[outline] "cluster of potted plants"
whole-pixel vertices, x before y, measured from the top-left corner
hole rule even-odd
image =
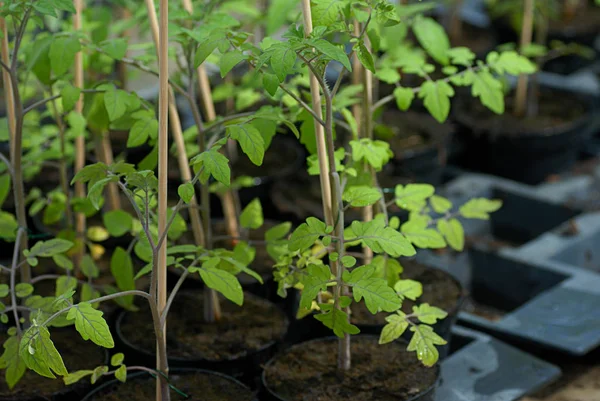
[[[538,71],[533,59],[553,52],[542,45],[531,46],[531,9],[526,9],[520,51],[509,46],[483,53],[461,46],[457,27],[451,42],[442,24],[431,15],[432,4],[393,4],[385,0],[350,1],[328,0],[289,2],[154,0],[86,4],[85,0],[8,0],[0,2],[1,62],[5,118],[0,185],[0,237],[3,241],[0,286],[4,381],[0,386],[0,400],[141,400],[154,399],[253,400],[262,397],[275,400],[432,399],[439,379],[438,360],[445,355],[452,325],[466,292],[449,274],[412,261],[418,249],[465,249],[463,219],[488,219],[502,202],[478,197],[458,206],[436,192],[453,127],[447,122],[456,99],[455,121],[491,143],[501,127],[525,127],[521,139],[533,148],[529,125],[519,123],[529,108],[543,111],[544,91],[538,101],[528,103],[528,75]],[[158,96],[146,98],[129,89],[132,81],[143,76],[158,84]],[[282,210],[276,200],[290,196],[296,206]],[[519,77],[514,99],[504,78]],[[506,135],[493,144],[495,150],[513,144]],[[333,66],[339,67],[334,80],[329,78]],[[505,98],[515,111],[505,113]],[[304,186],[293,192],[298,176]],[[105,383],[89,393],[92,384]]]

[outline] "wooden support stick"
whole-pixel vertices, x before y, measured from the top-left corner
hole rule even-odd
[[[12,84],[10,74],[4,67],[2,70],[2,76],[5,99],[6,107],[6,112],[8,121],[10,142],[11,146],[10,151],[11,156],[14,152],[14,137],[16,128],[15,115],[15,109]],[[4,18],[0,18],[0,29],[2,33],[1,44],[0,46],[1,58],[5,65],[9,66],[11,64],[10,60],[8,38],[6,23]]]
[[[76,237],[78,241],[79,250],[78,255],[74,258],[76,270],[81,262],[85,248],[84,242],[86,230],[86,219],[84,213],[76,213],[75,218],[75,227]],[[85,138],[82,134],[75,138],[75,159],[74,172],[76,174],[85,167],[86,150],[85,145]],[[83,91],[84,85],[83,54],[80,50],[75,57],[74,86]],[[74,4],[76,12],[73,18],[73,26],[75,31],[82,30],[82,16],[84,5],[82,0],[74,0]],[[79,198],[86,198],[85,186],[83,182],[79,181],[75,183],[75,196]],[[83,113],[84,99],[82,93],[75,104],[75,112],[79,113]]]

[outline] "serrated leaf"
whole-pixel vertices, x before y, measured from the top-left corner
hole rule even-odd
[[[535,64],[527,58],[512,50],[501,52],[492,64],[491,62],[491,67],[499,74],[507,73],[511,75],[530,74],[534,73],[538,70]]]
[[[424,325],[412,326],[410,330],[414,333],[407,348],[408,351],[416,351],[418,359],[426,366],[431,367],[439,360],[439,353],[435,345],[444,345],[448,343],[445,340],[436,334],[430,326]]]
[[[122,291],[134,290],[135,286],[133,264],[130,254],[124,249],[118,246],[114,251],[111,258],[111,272],[115,280],[117,287]],[[121,297],[122,301],[127,305],[133,305],[133,295],[129,296]]]
[[[383,220],[376,219],[366,222],[354,221],[351,226],[352,232],[368,247],[376,253],[382,253],[384,252],[393,257],[406,256],[412,256],[416,254],[416,251],[408,239],[397,231],[389,227],[385,227]],[[347,239],[351,242],[352,239]]]
[[[300,307],[303,308],[310,309],[313,301],[317,296],[319,292],[327,290],[327,285],[331,278],[331,272],[328,266],[322,265],[310,264],[307,269],[308,274],[303,276],[301,281],[303,285],[300,301]]]
[[[422,225],[420,222],[409,221],[401,225],[401,231],[412,243],[418,247],[423,248],[437,249],[446,247],[446,243],[442,235],[437,231]]]
[[[322,26],[327,27],[333,24],[339,20],[340,14],[346,4],[347,3],[341,0],[313,0],[311,3],[311,10],[313,26],[315,27]]]
[[[109,40],[107,40],[100,43],[99,46],[106,54],[116,60],[120,60],[126,56],[127,52],[127,45],[128,47],[127,39],[123,38],[112,38]]]
[[[408,279],[404,279],[396,282],[394,289],[396,292],[402,299],[407,298],[414,301],[423,294],[423,289],[422,284],[416,281]]]
[[[19,354],[27,367],[42,376],[54,379],[56,374],[65,377],[68,373],[61,356],[56,348],[50,338],[50,334],[47,328],[42,326],[32,326],[24,333],[19,346]]]
[[[409,326],[409,322],[407,321],[403,312],[399,311],[397,313],[386,317],[387,324],[383,328],[379,340],[379,344],[384,344],[389,343],[396,340],[401,337],[406,330]]]
[[[136,121],[130,129],[126,146],[129,148],[141,146],[147,142],[149,138],[156,137],[158,132],[158,121],[155,117],[145,116],[144,118],[136,120]]]
[[[104,94],[104,102],[107,113],[111,122],[116,120],[120,118],[125,114],[129,100],[129,93],[125,91],[113,88],[108,90]]]
[[[424,105],[432,116],[439,122],[442,123],[446,121],[450,111],[450,97],[454,96],[455,92],[451,85],[444,81],[426,81],[421,87],[419,91],[419,98],[424,99]]]
[[[3,345],[4,351],[0,358],[0,369],[5,369],[5,378],[8,388],[12,390],[16,384],[20,381],[26,371],[27,367],[19,353],[19,338],[16,336],[12,336],[7,338]]]
[[[263,212],[261,204],[259,199],[255,198],[246,206],[240,215],[240,224],[245,228],[254,229],[258,229],[263,225],[264,221]]]
[[[73,65],[76,53],[80,51],[81,47],[79,40],[74,37],[57,37],[50,46],[48,55],[50,59],[51,68],[56,76],[61,76],[68,72]]]
[[[205,285],[217,291],[230,300],[238,305],[242,305],[243,303],[244,296],[242,288],[237,278],[227,271],[212,267],[203,267],[200,270],[200,275]]]
[[[195,68],[199,67],[206,59],[207,57],[211,55],[218,46],[225,40],[225,36],[222,34],[216,33],[210,35],[207,39],[200,43],[197,49],[195,54],[194,61]]]
[[[409,109],[411,105],[415,95],[414,90],[411,88],[398,87],[394,89],[393,94],[396,101],[397,106],[400,110],[405,111]]]
[[[292,251],[302,251],[306,250],[315,244],[315,243],[321,236],[325,234],[326,224],[317,218],[310,217],[292,233],[288,247]]]
[[[265,143],[259,131],[251,124],[245,124],[241,125],[232,125],[227,128],[228,135],[234,140],[238,141],[243,151],[254,164],[258,166],[262,165],[265,149]]]
[[[373,314],[375,314],[381,311],[392,312],[400,308],[402,304],[401,300],[391,287],[388,287],[387,280],[380,278],[374,278],[375,269],[371,266],[362,266],[355,269],[344,277],[344,281],[352,286],[353,295],[356,302],[360,302],[363,297],[368,310]]]
[[[495,212],[501,208],[502,204],[502,200],[492,200],[484,198],[475,198],[470,200],[465,204],[460,207],[459,211],[462,216],[466,218],[489,220],[489,213]]]
[[[357,162],[364,160],[377,170],[380,170],[390,159],[392,155],[389,144],[383,141],[366,139],[359,140],[354,140],[349,142],[352,149],[352,159]]]
[[[412,27],[416,37],[421,45],[428,53],[432,58],[444,66],[449,63],[448,55],[448,51],[450,48],[450,42],[443,26],[431,18],[419,16],[414,21]]]
[[[381,192],[377,188],[373,188],[368,186],[353,186],[351,187],[347,187],[343,194],[343,200],[349,204],[354,207],[363,207],[375,204],[376,202],[380,200],[382,196]]]
[[[122,210],[113,210],[103,214],[103,221],[106,228],[109,233],[114,237],[119,237],[129,232],[132,228],[133,220],[132,216],[128,213]]]
[[[207,177],[211,175],[218,181],[226,186],[230,186],[230,173],[229,160],[222,154],[215,150],[209,150],[200,154],[192,159],[191,163],[198,168],[201,166],[204,167],[204,170]],[[206,179],[202,181],[206,184]]]
[[[271,67],[280,82],[284,82],[288,74],[291,74],[293,71],[297,56],[295,51],[291,47],[283,45],[284,46],[278,46],[273,52],[270,58]]]
[[[431,205],[433,209],[436,213],[444,213],[448,211],[452,208],[452,202],[446,198],[443,197],[438,195],[433,195],[429,200]]]
[[[464,251],[464,244],[465,236],[463,227],[461,223],[456,218],[452,218],[448,220],[443,219],[438,221],[437,226],[438,230],[445,238],[447,242],[454,250],[459,251]]]
[[[395,188],[395,201],[397,206],[403,209],[411,211],[421,211],[426,205],[426,200],[434,194],[435,188],[429,184],[407,184],[406,186],[402,185],[397,185]]]
[[[420,322],[431,325],[436,323],[439,320],[443,319],[447,317],[447,313],[443,310],[439,308],[432,306],[427,303],[425,303],[417,306],[413,306],[413,314],[418,318]]]
[[[360,331],[358,327],[349,323],[348,315],[343,311],[333,307],[333,305],[327,304],[320,304],[321,310],[326,312],[315,315],[315,318],[323,323],[327,327],[333,330],[334,334],[339,338],[343,338],[345,334],[349,334],[354,335],[360,333]]]
[[[502,83],[487,71],[480,71],[473,74],[472,95],[479,98],[482,104],[494,112],[498,114],[504,113],[505,106],[504,101],[504,95]]]
[[[114,348],[114,341],[107,323],[103,317],[103,312],[99,310],[94,309],[91,304],[84,302],[81,303],[77,304],[70,309],[67,315],[67,320],[74,320],[76,329],[84,340],[90,340],[100,346],[107,348]]]

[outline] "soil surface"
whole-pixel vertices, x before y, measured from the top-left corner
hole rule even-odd
[[[458,120],[472,127],[474,131],[487,132],[493,136],[498,135],[525,135],[529,134],[544,135],[551,135],[561,130],[563,126],[573,122],[585,115],[586,107],[578,97],[568,93],[545,90],[540,92],[537,115],[521,118],[514,116],[514,94],[506,99],[506,112],[501,115],[497,115],[482,105],[478,99],[464,99],[457,104],[457,116]]]
[[[254,399],[253,393],[248,389],[219,375],[213,375],[200,372],[190,374],[170,374],[171,384],[183,393],[190,397],[186,398],[174,390],[171,390],[171,398],[173,401],[186,399],[190,400],[207,401],[250,401]],[[156,388],[155,379],[147,379],[127,380],[126,384],[118,383],[111,387],[111,393],[95,396],[89,401],[143,401],[154,400]]]
[[[106,354],[103,348],[97,346],[90,341],[84,341],[78,333],[70,329],[50,329],[51,339],[62,356],[66,367],[69,372],[86,369],[93,369],[106,363]],[[34,396],[50,399],[52,394],[60,392],[66,391],[67,387],[60,378],[56,380],[45,378],[30,370],[28,370],[12,391],[9,390],[4,379],[0,380],[0,401],[15,401],[26,400]],[[89,378],[82,379],[81,384],[72,386],[84,387],[86,383],[89,383]],[[7,336],[3,332],[0,336],[0,340],[3,344]]]
[[[497,321],[502,319],[506,314],[506,312],[500,310],[487,305],[481,304],[469,297],[465,302],[462,310],[473,314],[491,321]]]
[[[182,292],[178,294],[170,310],[167,321],[167,337],[169,356],[173,358],[198,359],[217,361],[242,357],[251,352],[259,350],[283,338],[287,330],[288,322],[283,313],[272,303],[246,293],[242,308],[226,300],[221,300],[222,318],[218,323],[208,324],[203,321],[203,294],[200,290],[193,292]],[[140,311],[126,314],[122,320],[121,329],[123,337],[132,344],[154,354],[155,340],[150,310],[145,303],[141,303]]]
[[[274,362],[265,368],[265,379],[269,388],[281,398],[287,401],[396,401],[408,399],[430,388],[436,381],[438,368],[427,368],[418,362],[415,353],[406,351],[404,345],[397,343],[378,345],[376,337],[366,336],[354,336],[351,343],[352,361],[352,368],[340,378],[337,368],[337,340],[323,339],[302,344],[294,347],[278,357]]]
[[[449,274],[440,270],[431,268],[413,261],[401,261],[404,271],[401,275],[401,279],[410,279],[420,282],[423,286],[423,295],[415,302],[407,299],[403,302],[402,309],[405,313],[412,313],[412,307],[419,304],[426,303],[440,308],[450,314],[455,310],[462,295],[462,289],[456,280]],[[375,315],[370,313],[363,302],[353,305],[352,312],[352,320],[354,324],[386,325],[385,317],[389,315],[388,313],[379,313]]]

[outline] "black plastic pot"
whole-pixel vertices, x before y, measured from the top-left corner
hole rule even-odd
[[[230,375],[251,386],[255,385],[254,380],[260,373],[263,364],[275,355],[283,339],[279,340],[274,340],[259,349],[249,352],[237,358],[219,360],[198,358],[189,358],[169,357],[169,366],[173,368],[182,368],[207,369]],[[132,343],[123,335],[121,328],[123,321],[127,314],[133,312],[121,311],[116,320],[115,329],[115,341],[118,346],[123,349],[129,360],[134,360],[136,364],[147,366],[154,366],[156,359],[154,350],[151,352]],[[193,313],[197,313],[201,320],[201,311],[194,311]],[[245,294],[246,298],[251,294]],[[287,318],[284,317],[289,325]]]
[[[437,334],[446,340],[448,344],[438,347],[440,359],[444,359],[448,354],[451,346],[452,330],[457,321],[459,312],[467,297],[467,293],[460,282],[449,273],[443,270],[431,267],[430,268],[440,271],[451,277],[456,284],[461,288],[462,296],[461,296],[452,310],[448,312],[448,316],[432,326],[436,334]],[[384,325],[372,324],[356,324],[359,328],[362,334],[380,335]],[[413,334],[408,330],[401,336],[405,341],[409,342]],[[419,303],[417,299],[417,304]]]
[[[122,383],[117,380],[116,379],[105,383],[92,391],[84,397],[81,401],[93,401],[98,396],[110,393],[116,386],[123,386],[127,383],[151,378],[150,374],[145,372],[140,372],[128,375],[126,383]],[[251,391],[248,387],[234,378],[220,373],[207,370],[197,369],[173,369],[171,374],[180,374],[184,375],[199,372],[225,379],[231,382],[231,386],[239,387],[240,391]],[[254,397],[254,401],[258,401],[258,399]]]
[[[438,378],[432,386],[421,393],[411,398],[397,401],[435,401],[436,390],[440,383],[439,376],[440,378],[440,368],[438,364],[433,368],[436,369]],[[262,384],[260,396],[262,401],[289,401],[275,393],[269,386],[267,382],[265,373],[263,371],[261,383]],[[310,342],[327,340],[330,341],[337,341],[338,337],[329,337],[308,341]],[[275,362],[278,356],[276,356],[265,365],[265,368]],[[293,346],[292,348],[301,347],[309,342],[304,342]],[[408,344],[402,341],[403,347]]]
[[[591,99],[581,95],[562,90],[551,89],[556,96],[567,95],[571,98],[579,100],[585,108],[585,113],[577,120],[535,131],[526,131],[519,133],[501,131],[503,126],[492,126],[493,134],[489,127],[484,127],[473,118],[469,105],[476,99],[463,99],[459,101],[455,114],[464,148],[464,154],[457,162],[461,167],[496,175],[529,184],[537,184],[543,181],[549,176],[566,170],[576,162],[582,143],[591,136],[593,117]]]

